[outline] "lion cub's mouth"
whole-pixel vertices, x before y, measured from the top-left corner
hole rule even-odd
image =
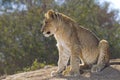
[[[51,36],[52,35],[50,31],[46,32],[43,32],[44,36],[47,37]]]
[[[48,35],[52,32],[49,31],[45,34],[49,34]]]

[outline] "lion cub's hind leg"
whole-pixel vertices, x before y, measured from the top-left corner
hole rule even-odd
[[[98,60],[96,65],[93,65],[92,70],[91,68],[91,72],[98,72],[105,68],[109,63],[109,45],[107,41],[105,40],[101,40],[99,43],[98,49],[99,47],[99,53]]]

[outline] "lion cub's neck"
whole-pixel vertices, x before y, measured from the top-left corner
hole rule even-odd
[[[70,37],[71,32],[69,28],[70,27],[66,27],[63,25],[61,26],[60,26],[58,30],[54,35],[54,36],[57,41],[62,40],[64,40],[64,42],[69,40],[69,35]],[[63,28],[63,26],[64,26],[64,27]]]
[[[56,33],[57,34],[54,34],[55,39],[58,41],[64,41],[64,43],[67,39],[67,37],[64,31],[63,33],[62,30],[61,31]]]

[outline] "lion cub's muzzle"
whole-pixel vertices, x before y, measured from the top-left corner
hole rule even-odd
[[[52,35],[50,31],[46,31],[43,26],[41,29],[41,31],[45,37],[48,37]]]
[[[44,34],[48,34],[48,35],[52,33],[49,31],[45,32],[43,27],[41,30],[41,32]]]

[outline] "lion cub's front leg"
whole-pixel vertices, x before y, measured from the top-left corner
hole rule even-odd
[[[74,45],[71,50],[71,56],[70,63],[71,69],[69,74],[73,76],[79,76],[80,75],[79,68],[80,58],[79,57],[80,49],[78,45]]]
[[[73,55],[72,54],[70,64],[71,68],[69,74],[72,76],[79,76],[80,75],[79,68],[79,62],[80,64],[79,59],[77,56]]]
[[[56,71],[52,71],[51,74],[51,76],[58,76],[62,75],[62,73],[66,68],[68,61],[70,57],[70,53],[69,53],[64,49],[63,48],[61,45],[58,45],[59,55],[58,65],[58,69]]]

